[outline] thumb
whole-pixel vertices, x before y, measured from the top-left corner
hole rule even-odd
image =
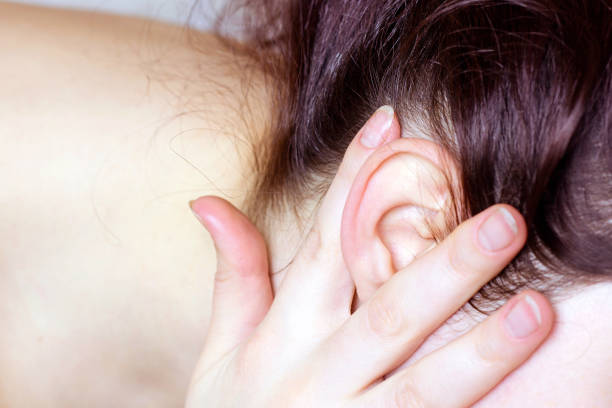
[[[189,203],[195,216],[206,228],[211,235],[215,245],[217,258],[217,268],[215,276],[212,313],[201,363],[206,365],[205,361],[213,361],[236,346],[249,336],[266,314],[273,300],[273,295],[268,270],[268,262],[266,246],[263,237],[247,217],[226,200],[212,196],[204,196]]]

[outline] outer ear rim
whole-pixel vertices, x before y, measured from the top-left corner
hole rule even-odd
[[[441,147],[428,140],[417,138],[402,138],[393,141],[377,150],[364,164],[357,175],[348,195],[342,215],[341,232],[343,245],[347,241],[345,235],[353,233],[352,227],[364,194],[364,192],[372,176],[388,159],[397,154],[408,153],[412,153],[423,157],[441,168],[445,165],[441,157],[444,153]]]

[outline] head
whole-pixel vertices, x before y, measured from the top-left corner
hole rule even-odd
[[[348,143],[378,105],[394,105],[406,137],[427,141],[411,152],[425,157],[434,143],[438,167],[447,182],[446,192],[452,199],[441,222],[426,221],[432,239],[439,240],[460,221],[496,203],[508,203],[520,210],[527,222],[530,236],[524,249],[511,264],[472,299],[471,305],[485,313],[519,290],[529,286],[557,299],[580,287],[612,277],[612,67],[612,4],[607,0],[578,0],[563,2],[549,0],[353,1],[293,0],[289,1],[245,0],[243,36],[249,46],[246,50],[277,85],[275,117],[269,144],[256,147],[261,176],[251,198],[250,214],[261,223],[278,209],[299,208],[304,200],[318,197],[328,185]],[[385,179],[391,188],[426,186],[430,171]],[[378,225],[393,225],[393,216],[388,214]]]

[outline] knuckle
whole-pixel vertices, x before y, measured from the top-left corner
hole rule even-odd
[[[401,310],[394,301],[387,299],[380,294],[376,294],[367,304],[367,322],[368,328],[376,337],[385,338],[396,336],[400,331],[403,325],[403,315]]]
[[[341,253],[339,248],[329,239],[329,234],[322,228],[316,224],[310,230],[299,251],[299,259],[308,261],[308,264],[312,266],[320,266],[325,265],[329,267],[335,267],[342,258],[338,258],[338,254]]]
[[[470,251],[468,246],[464,244],[462,237],[457,236],[458,239],[453,239],[449,247],[448,260],[450,271],[455,277],[461,280],[469,279],[478,274],[476,262],[473,261],[472,257],[477,256],[471,251]]]
[[[316,223],[315,223],[310,230],[307,235],[305,240],[302,245],[301,252],[305,255],[311,258],[318,256],[321,252],[324,247],[323,240],[323,235],[321,230]]]
[[[217,269],[214,275],[214,282],[217,289],[222,289],[233,281],[233,276],[231,272],[231,267],[228,266],[221,262],[218,262]]]
[[[479,359],[481,364],[487,367],[502,364],[506,355],[508,356],[507,349],[505,353],[504,351],[498,342],[482,336],[479,336],[479,338],[476,342],[475,347],[474,345],[477,358]]]
[[[392,398],[390,401],[390,408],[425,408],[426,406],[425,402],[418,388],[412,379],[408,376],[404,376],[398,381],[398,385],[392,393]]]

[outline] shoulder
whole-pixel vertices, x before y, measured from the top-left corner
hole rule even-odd
[[[199,195],[212,194],[223,196],[239,206],[254,175],[252,169],[253,145],[266,126],[267,108],[266,93],[255,68],[214,35],[188,30],[182,27],[137,18],[0,3],[3,22],[0,26],[0,141],[2,150],[16,152],[3,163],[6,177],[0,177],[5,186],[2,196],[15,195],[26,185],[34,196],[44,174],[47,179],[45,184],[70,205],[77,205],[70,195],[76,191],[96,198],[96,213],[109,214],[123,213],[127,203],[146,205],[163,197],[185,210],[187,201]],[[24,176],[18,186],[8,175],[16,171]]]
[[[215,261],[214,247],[188,210],[187,201],[203,194],[216,194],[238,203],[244,191],[252,138],[259,130],[266,113],[265,93],[253,68],[213,35],[188,31],[180,27],[139,19],[83,12],[47,9],[0,2],[0,147],[5,154],[0,162],[0,201],[4,204],[1,215],[8,221],[0,233],[10,245],[3,247],[3,267],[0,285],[0,343],[9,345],[10,353],[0,351],[0,377],[13,386],[0,396],[0,403],[22,401],[24,406],[72,405],[56,402],[76,395],[58,395],[58,378],[70,378],[79,392],[79,400],[99,401],[99,390],[121,402],[99,402],[104,405],[128,405],[149,395],[153,401],[162,389],[174,403],[180,399],[201,345],[197,342],[206,326]],[[12,359],[15,354],[46,362],[35,369],[42,380],[33,391],[22,386],[34,374],[25,361]],[[144,380],[133,376],[148,361],[164,361],[173,378],[154,371]],[[109,337],[107,316],[122,316]],[[113,373],[101,382],[95,376],[100,372]],[[100,355],[124,356],[119,359],[99,359]],[[79,360],[69,357],[79,349]]]
[[[191,158],[176,156],[179,160],[204,161],[210,163],[210,150],[240,150],[232,153],[244,160],[250,153],[252,141],[264,131],[268,107],[265,89],[254,66],[236,53],[215,35],[189,30],[183,27],[137,18],[96,13],[0,3],[0,13],[3,17],[0,27],[0,52],[2,56],[0,67],[0,115],[9,119],[0,126],[0,135],[26,132],[47,140],[61,138],[68,144],[88,138],[95,144],[104,142],[106,146],[125,144],[125,134],[138,133],[148,138],[167,136],[164,144],[183,136],[192,140]],[[34,129],[46,129],[43,133]]]
[[[41,74],[51,68],[60,68],[67,74],[76,75],[83,69],[102,71],[106,74],[112,73],[111,79],[122,82],[137,80],[156,80],[171,84],[181,82],[182,90],[200,94],[204,88],[214,89],[218,93],[223,89],[230,91],[235,97],[246,76],[250,81],[257,78],[255,67],[244,58],[234,53],[227,43],[212,34],[189,29],[185,27],[139,18],[83,11],[48,8],[7,3],[0,3],[0,13],[3,17],[3,22],[0,26],[0,45],[3,56],[3,70],[21,74],[23,78],[36,73]]]

